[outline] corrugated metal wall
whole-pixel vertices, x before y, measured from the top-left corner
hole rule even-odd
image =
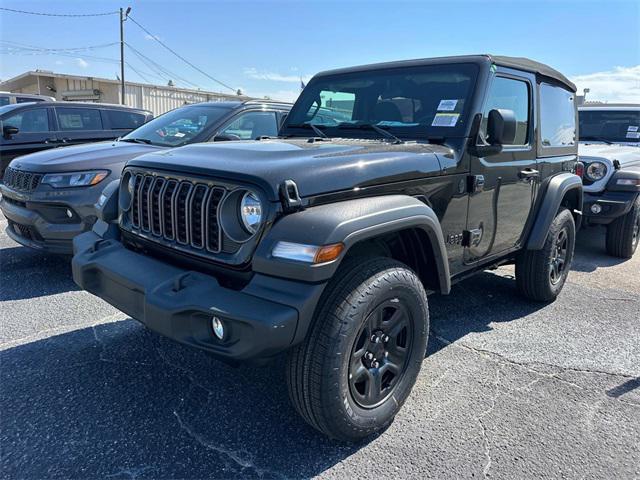
[[[157,86],[125,85],[125,99],[126,105],[149,110],[157,116],[161,114],[187,104],[204,102],[209,101],[219,101],[238,100],[237,96],[229,96],[183,91],[173,88],[165,88]]]

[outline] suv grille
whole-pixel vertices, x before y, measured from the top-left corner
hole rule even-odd
[[[222,246],[221,230],[218,220],[218,208],[226,192],[224,187],[208,185],[197,181],[180,180],[157,175],[139,174],[134,174],[132,206],[128,214],[128,219],[133,233],[138,233],[153,240],[169,242],[193,249],[219,253]],[[125,184],[121,188],[128,188]]]
[[[38,187],[43,175],[41,174],[18,170],[10,167],[6,168],[3,180],[5,185],[15,190],[26,192],[32,191]]]

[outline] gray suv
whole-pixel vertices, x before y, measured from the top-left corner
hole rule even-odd
[[[157,152],[193,143],[214,141],[245,140],[277,135],[279,126],[290,108],[289,104],[261,101],[219,102],[193,104],[171,111],[143,125],[125,136],[114,141],[95,143],[50,150],[19,157],[11,162],[4,175],[4,184],[0,185],[0,208],[8,220],[7,234],[18,243],[33,248],[59,254],[72,254],[72,238],[80,233],[90,230],[96,220],[94,206],[106,184],[119,178],[126,162],[144,153]]]

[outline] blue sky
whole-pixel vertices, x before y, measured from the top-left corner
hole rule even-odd
[[[0,7],[51,13],[90,13],[110,11],[131,5],[133,17],[172,48],[215,78],[250,95],[286,99],[293,99],[299,93],[299,77],[307,79],[315,72],[329,68],[400,59],[488,52],[507,55],[526,56],[549,64],[574,79],[580,88],[590,87],[590,99],[640,101],[640,2],[636,0],[580,1],[453,1],[443,2],[321,1],[268,1],[254,2],[232,1],[121,1],[1,1]],[[36,68],[90,76],[114,78],[118,72],[119,47],[115,45],[89,51],[42,55],[16,48],[16,44],[58,49],[108,44],[119,40],[118,16],[75,18],[33,16],[0,11],[0,78],[5,79]],[[172,56],[132,22],[126,22],[126,41],[172,74],[160,74],[128,50],[126,60],[151,83],[165,83],[170,76],[178,86],[188,86],[180,77],[203,89],[221,91],[225,89]],[[128,68],[127,80],[146,81]]]

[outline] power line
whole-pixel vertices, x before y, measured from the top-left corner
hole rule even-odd
[[[0,10],[16,13],[32,15],[52,17],[92,17],[105,16],[119,14],[118,11],[105,12],[88,14],[61,14],[40,12],[36,12],[0,7]]]
[[[184,78],[177,75],[151,59],[145,55],[128,43],[124,44],[148,67],[155,72],[165,76],[169,80],[173,79],[182,81],[184,83],[197,89],[200,87],[192,82]]]
[[[232,87],[213,77],[192,63],[187,60],[164,43],[155,35],[148,30],[134,19],[130,14],[127,19],[129,19],[152,38],[154,40],[174,55],[193,68],[208,78],[219,84],[224,87],[234,92],[237,90]]]
[[[26,51],[29,52],[51,52],[49,53],[65,52],[69,53],[74,52],[92,50],[110,47],[119,44],[119,42],[115,42],[103,44],[79,47],[59,48],[48,48],[8,41],[0,41],[0,44],[6,44],[2,48],[7,48],[13,51],[22,52]]]

